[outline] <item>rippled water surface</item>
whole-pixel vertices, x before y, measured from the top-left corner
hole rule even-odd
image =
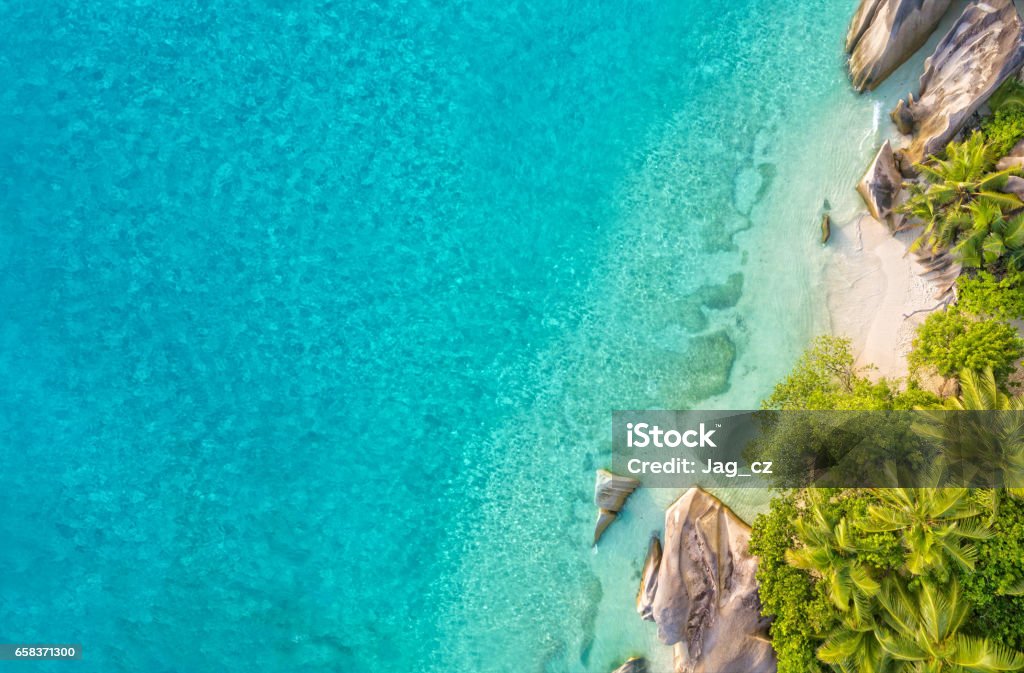
[[[828,329],[820,289],[819,213],[825,198],[840,209],[852,203],[852,181],[873,150],[872,104],[849,93],[839,52],[853,0],[587,3],[254,2],[41,2],[0,4],[0,386],[0,641],[81,642],[84,671],[345,671],[349,673],[607,671],[631,654],[664,655],[630,606],[648,535],[672,494],[641,492],[595,553],[589,547],[593,469],[607,462],[612,408],[755,405],[814,333]]]

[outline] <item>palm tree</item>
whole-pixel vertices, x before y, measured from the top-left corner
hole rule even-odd
[[[958,256],[964,266],[978,267],[994,263],[1003,257],[1008,268],[1019,272],[1024,267],[1024,213],[1019,212],[1008,217],[1004,210],[1005,205],[997,202],[990,198],[979,198],[968,205],[970,216],[961,230],[964,234],[953,248],[953,252]]]
[[[907,554],[904,568],[913,575],[931,574],[945,578],[953,566],[966,570],[973,570],[978,551],[968,540],[987,539],[992,533],[982,525],[981,515],[986,511],[972,499],[970,490],[961,488],[892,488],[873,491],[880,503],[869,507],[866,519],[857,523],[865,532],[900,532]]]
[[[1024,498],[1024,396],[1009,396],[999,388],[991,367],[982,372],[964,370],[960,375],[960,396],[945,400],[942,410],[923,411],[920,421],[913,426],[919,434],[936,442],[943,458],[950,479],[959,485],[1004,487],[1013,495]],[[996,494],[993,490],[993,502],[997,502]]]
[[[963,232],[972,230],[974,215],[972,205],[981,204],[986,208],[994,208],[1003,213],[1021,208],[1024,204],[1017,196],[997,191],[1005,185],[1008,177],[1017,173],[1017,168],[991,173],[996,158],[981,133],[975,132],[964,142],[947,144],[945,160],[932,156],[928,161],[916,164],[925,182],[910,185],[910,196],[898,211],[922,219],[925,224],[924,231],[914,244],[914,249],[926,246],[936,252],[955,245]],[[996,251],[995,239],[990,244],[990,255]],[[973,244],[965,251],[974,252]]]
[[[958,582],[954,579],[946,585],[939,585],[927,580],[921,581],[917,589],[912,592],[896,581],[888,581],[878,596],[883,609],[883,619],[888,628],[876,631],[878,643],[895,665],[895,671],[921,673],[984,673],[1019,670],[1024,667],[1024,654],[997,644],[986,638],[969,636],[959,633],[969,615],[969,605],[962,596]]]
[[[1000,390],[991,367],[982,372],[977,372],[970,370],[965,370],[960,373],[959,381],[960,385],[960,393],[958,397],[950,397],[945,400],[944,408],[950,410],[973,411],[991,410],[1024,411],[1024,397],[1018,396],[1011,397]]]
[[[845,620],[832,631],[817,651],[817,657],[842,673],[890,673],[894,667],[894,663],[888,653],[883,649],[879,640],[879,633],[885,626],[874,622],[857,626]]]
[[[859,628],[872,624],[872,608],[870,600],[880,589],[880,585],[856,558],[857,547],[848,520],[837,515],[827,508],[827,503],[820,490],[811,488],[804,491],[807,502],[807,514],[793,523],[801,546],[785,551],[786,561],[794,567],[808,571],[819,577],[830,600],[841,612],[847,613],[851,624]]]

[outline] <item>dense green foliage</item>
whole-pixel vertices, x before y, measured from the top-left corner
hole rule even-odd
[[[995,524],[988,518],[987,499],[964,489],[923,489],[809,489],[789,491],[774,499],[769,512],[756,519],[749,548],[759,557],[758,580],[763,613],[775,616],[770,630],[782,673],[830,670],[846,672],[961,671],[1021,670],[1024,654],[1017,652],[1024,629],[1018,598],[1005,593],[1018,588],[1024,571],[1020,554],[1024,545],[1024,513],[1016,500],[1001,508]],[[984,606],[988,613],[982,617],[975,606]]]
[[[809,574],[787,564],[785,555],[792,547],[796,533],[794,527],[798,512],[795,503],[795,490],[773,500],[770,510],[755,520],[750,539],[750,551],[760,559],[757,576],[763,613],[775,616],[770,630],[779,662],[778,673],[810,673],[824,670],[815,657],[819,634],[829,632],[837,622],[836,612],[829,604],[820,584],[814,582]]]
[[[914,370],[932,366],[944,377],[953,377],[963,370],[981,371],[991,367],[998,381],[1003,382],[1013,370],[1015,361],[1024,355],[1024,343],[1011,325],[993,318],[980,318],[969,314],[955,306],[947,310],[933,313],[919,326],[909,361]]]
[[[832,336],[819,336],[802,356],[791,374],[775,387],[772,393],[762,404],[763,409],[796,410],[875,410],[908,409],[936,403],[938,399],[909,382],[903,391],[900,382],[884,379],[874,382],[864,376],[865,371],[857,368],[849,339]]]
[[[962,228],[959,238],[952,250],[964,266],[976,268],[999,263],[1008,269],[1018,271],[1024,268],[1024,213],[1016,211],[1012,214],[1007,214],[1004,203],[999,203],[995,199],[987,197],[974,202],[968,207],[970,222]]]
[[[856,418],[877,419],[891,416],[861,411],[900,408],[916,395],[928,409],[917,416],[911,428],[893,426],[880,432],[911,431],[905,435],[888,437],[897,451],[915,452],[914,438],[940,441],[944,456],[919,467],[927,473],[929,488],[805,488],[784,490],[754,523],[749,549],[759,557],[758,580],[763,613],[773,617],[771,634],[781,673],[837,671],[844,673],[902,673],[1024,670],[1024,517],[1023,490],[938,488],[940,475],[976,471],[1006,475],[1024,470],[1024,428],[1013,414],[950,415],[947,410],[991,410],[1024,411],[1024,397],[1011,397],[999,383],[992,367],[959,372],[961,394],[942,403],[923,391],[900,392],[897,384],[869,382],[856,367],[846,340],[827,337],[818,339],[763,405],[775,425],[755,449],[784,458],[797,456],[797,470],[829,461],[829,428],[784,418],[827,418],[829,414],[779,414],[768,409],[850,409],[857,436],[869,434],[870,426],[856,427]],[[934,330],[924,330],[924,347],[917,353],[975,362],[1001,359],[985,356],[993,350],[1012,361],[1024,347],[1010,328],[1012,339],[992,338],[988,330],[1010,327],[994,319],[979,319],[955,309],[930,317]],[[1004,304],[985,294],[1000,290],[994,277],[981,276],[967,288],[977,312],[1005,315]],[[938,344],[944,340],[950,352],[939,353]],[[955,433],[943,424],[955,422]],[[989,325],[978,333],[976,325]]]
[[[992,146],[996,156],[1005,156],[1019,140],[1024,137],[1024,85],[1013,77],[1002,84],[989,99],[988,104],[993,114],[982,121],[981,129],[988,144]]]
[[[1021,670],[1024,666],[1024,653],[1005,647],[986,637],[969,635],[964,631],[971,612],[970,603],[964,598],[958,578],[942,584],[927,580],[909,584],[891,577],[880,594],[881,618],[874,635],[891,664],[887,669],[900,673],[950,672],[957,673]]]
[[[1024,318],[1024,273],[1012,272],[998,279],[991,273],[982,271],[972,276],[962,275],[958,280],[958,306],[966,313],[979,316],[1010,320]]]
[[[922,444],[907,415],[882,415],[874,412],[938,406],[939,399],[911,382],[883,379],[873,382],[855,364],[848,340],[830,336],[823,336],[816,339],[802,356],[791,374],[778,384],[762,405],[764,411],[758,415],[761,430],[757,439],[746,448],[747,460],[772,460],[774,483],[787,486],[838,483],[850,483],[850,479],[876,473],[892,460],[898,459],[901,465],[913,469],[923,464],[913,447]],[[817,413],[773,413],[767,410],[798,411],[821,410]]]
[[[955,247],[966,265],[993,264],[1005,255],[1024,262],[1024,221],[1008,215],[1024,205],[1017,196],[1001,192],[1009,176],[1017,173],[1017,169],[993,172],[997,154],[994,148],[986,143],[984,135],[976,132],[961,143],[950,143],[945,150],[945,158],[933,157],[916,165],[924,180],[910,186],[910,195],[899,211],[924,221],[924,231],[914,244],[915,248],[926,247],[936,251]]]
[[[997,642],[1016,649],[1024,649],[1024,596],[1018,595],[1024,582],[1024,502],[1014,499],[1005,499],[999,507],[998,515],[991,524],[992,535],[986,540],[978,543],[978,552],[975,572],[965,575],[963,579],[965,595],[976,608],[976,620],[969,629],[974,633],[989,636]]]
[[[1024,137],[1024,107],[1014,105],[1000,109],[982,122],[982,132],[986,141],[993,149],[995,156],[1000,157],[1006,155],[1020,139]]]
[[[943,480],[946,485],[985,487],[993,496],[989,506],[998,511],[999,492],[990,489],[1005,488],[1012,495],[1024,497],[1024,427],[1021,420],[1024,409],[1024,397],[1008,395],[999,385],[992,370],[981,372],[963,371],[960,376],[961,393],[958,397],[945,400],[941,410],[921,411],[914,426],[921,437],[933,440],[939,452],[933,465],[944,470]],[[968,413],[950,414],[944,411],[956,411]],[[942,465],[934,465],[940,459]]]
[[[973,570],[977,551],[972,541],[986,539],[990,536],[989,530],[981,525],[982,505],[971,498],[971,493],[967,489],[945,488],[905,488],[901,489],[877,489],[872,492],[879,502],[868,508],[867,516],[860,519],[857,524],[862,529],[875,532],[893,532],[899,535],[905,550],[902,568],[912,576],[929,576],[941,581],[947,580],[950,570]]]

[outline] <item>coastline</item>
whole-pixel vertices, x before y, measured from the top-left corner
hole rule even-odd
[[[850,338],[858,367],[873,367],[867,374],[872,377],[898,378],[908,376],[907,356],[910,352],[916,328],[940,301],[934,297],[941,289],[939,285],[921,277],[921,268],[907,252],[916,235],[916,229],[891,234],[885,225],[863,213],[834,229],[826,281],[832,335]]]
[[[910,138],[898,132],[888,113],[907,91],[917,91],[926,60],[966,6],[967,2],[955,2],[924,44],[874,90],[855,95],[873,102],[875,110],[874,132],[862,140],[860,165],[843,167],[856,172],[856,178],[843,186],[849,190],[853,212],[845,209],[833,219],[832,236],[827,246],[827,261],[822,272],[826,290],[830,334],[850,339],[857,367],[871,367],[866,373],[871,379],[907,377],[908,359],[916,328],[939,301],[933,297],[940,287],[919,276],[922,270],[909,253],[909,247],[920,229],[915,228],[892,234],[885,225],[871,217],[861,197],[853,188],[870,164],[880,144],[888,137],[895,148],[905,146]]]
[[[882,25],[881,16],[896,20],[863,40],[869,56],[851,54],[851,75],[859,95],[893,73],[892,53],[869,54],[887,49],[898,33],[916,49],[884,86],[863,96],[874,108],[874,124],[848,157],[837,152],[812,160],[830,178],[853,169],[866,176],[856,190],[808,194],[809,183],[786,182],[790,200],[822,203],[822,255],[810,251],[806,258],[821,260],[819,291],[832,338],[820,337],[767,402],[774,409],[1017,409],[1023,398],[1008,399],[1000,392],[1021,366],[1024,342],[1021,328],[1024,298],[977,299],[998,281],[998,292],[1020,292],[1024,178],[995,162],[1000,157],[1018,159],[1024,146],[1024,111],[1015,97],[1024,97],[1024,28],[1019,8],[1008,1],[959,7],[940,20],[950,6],[913,9],[930,15],[930,39],[907,37],[921,28],[909,20],[903,27],[893,8],[862,2],[850,32],[855,42],[867,33],[853,34],[860,20]],[[722,669],[718,658],[749,671],[805,670],[810,661],[830,669],[861,670],[863,662],[902,660],[946,665],[960,655],[936,647],[921,647],[918,655],[892,646],[892,632],[907,641],[935,643],[940,637],[913,630],[914,600],[933,607],[936,595],[954,604],[961,599],[960,584],[1005,571],[991,560],[1004,552],[995,547],[975,565],[967,547],[989,536],[965,534],[948,548],[957,566],[921,551],[903,521],[932,504],[939,480],[914,489],[902,482],[819,491],[821,482],[814,482],[772,502],[764,518],[743,517],[751,528],[737,537],[739,558],[753,559],[757,581],[748,593],[756,607],[753,622],[734,615],[728,644],[710,634],[715,609],[692,605],[697,586],[713,585],[716,599],[731,589],[718,587],[714,563],[700,563],[700,556],[713,548],[715,560],[732,553],[703,508],[691,521],[680,514],[695,499],[730,508],[731,496],[694,488],[670,498],[652,498],[641,488],[644,522],[665,511],[664,544],[655,532],[644,561],[635,605],[642,618],[657,623],[660,642],[673,647],[674,671]],[[859,472],[884,459],[889,478],[893,449],[920,457],[913,440],[886,443],[882,452],[850,454],[830,436],[810,459],[796,435],[780,434],[782,450],[754,445],[758,461],[771,456],[795,466],[801,480],[828,464],[855,456]],[[1024,670],[1024,632],[954,626],[957,648],[991,652],[992,670]],[[997,517],[1024,521],[1023,513],[1004,513],[996,503],[983,523],[984,508],[967,501],[976,493],[960,487],[963,508],[944,503],[930,512],[926,530],[947,515],[957,525],[995,528]],[[858,546],[854,533],[893,533],[901,565],[879,560],[877,540]],[[1023,605],[1006,606],[994,621],[1018,622]],[[829,608],[806,608],[824,586]],[[834,626],[809,626],[832,608]],[[909,78],[923,69],[918,97],[897,94],[919,89]],[[990,52],[966,48],[981,33]],[[889,620],[862,621],[860,607]],[[938,458],[939,472],[948,456],[962,456],[962,438],[956,450]],[[760,642],[773,643],[763,662],[757,653]],[[972,596],[964,603],[981,608],[989,599]],[[909,600],[892,607],[890,590]],[[840,580],[854,566],[861,578]],[[905,216],[918,225],[899,230]],[[963,304],[941,316],[962,294]],[[701,538],[710,529],[714,544]]]

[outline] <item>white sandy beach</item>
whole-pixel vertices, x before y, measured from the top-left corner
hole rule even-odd
[[[875,365],[874,376],[901,377],[908,374],[907,361],[916,327],[939,302],[935,295],[941,289],[938,285],[920,277],[921,268],[907,251],[918,230],[891,235],[886,226],[863,213],[846,223],[834,228],[830,245],[832,258],[827,275],[828,302],[833,334],[850,337],[859,366]]]
[[[857,174],[848,181],[849,198],[841,199],[833,213],[832,237],[828,245],[830,258],[824,269],[832,334],[851,338],[858,365],[876,365],[875,376],[898,377],[908,373],[906,358],[911,348],[916,326],[928,315],[923,312],[904,318],[915,311],[934,308],[939,300],[934,297],[939,287],[917,275],[921,270],[907,250],[919,230],[902,232],[893,237],[885,225],[876,221],[868,215],[863,202],[853,189],[884,139],[890,137],[895,147],[904,146],[910,139],[899,134],[888,115],[899,99],[919,89],[918,79],[937,42],[949,29],[965,3],[958,1],[923,47],[875,90],[862,95],[874,103],[876,116],[874,132],[863,144],[864,154],[860,164],[848,167]]]

